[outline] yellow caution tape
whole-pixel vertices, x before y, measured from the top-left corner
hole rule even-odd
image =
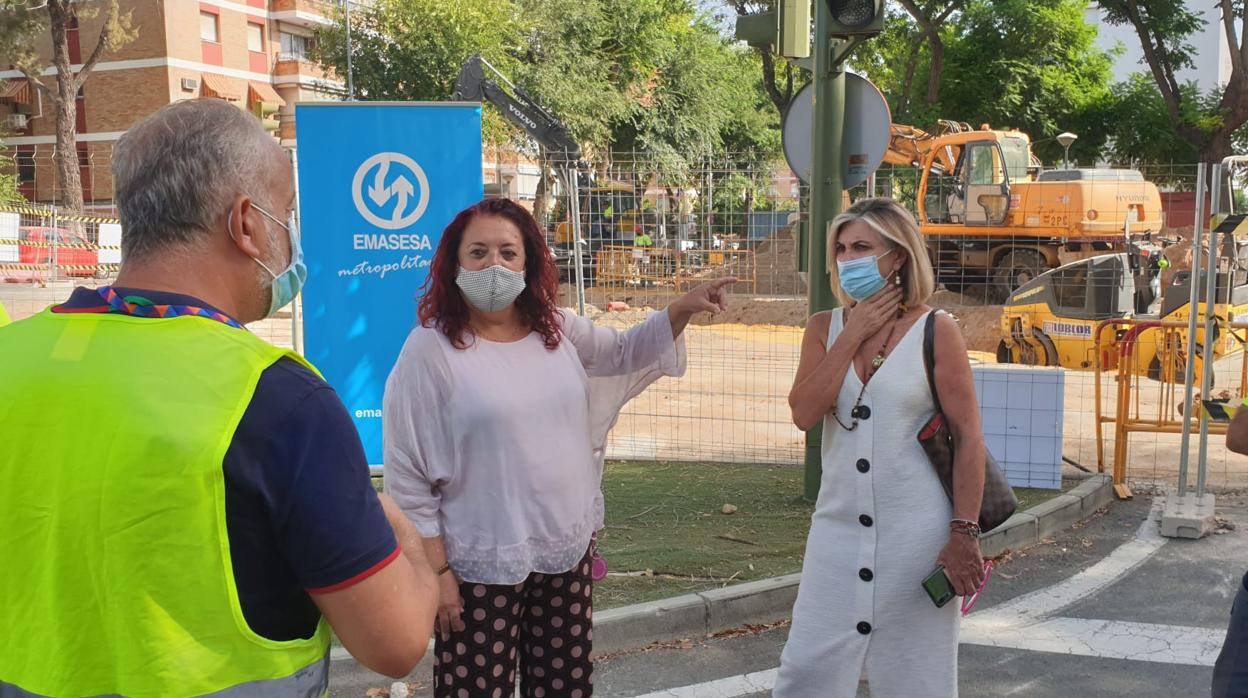
[[[103,224],[120,224],[119,218],[113,217],[73,215],[58,212],[52,209],[24,206],[0,206],[0,213],[14,213],[37,216],[48,218],[54,218],[58,221]]]
[[[92,243],[67,243],[63,242],[57,243],[39,242],[9,239],[0,239],[0,245],[13,245],[36,248],[64,248],[77,249],[100,250],[120,250],[121,246],[111,246],[99,245]]]

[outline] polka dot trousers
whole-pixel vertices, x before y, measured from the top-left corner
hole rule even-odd
[[[434,694],[436,698],[510,698],[514,695],[517,669],[521,672],[521,691],[525,698],[586,698],[592,695],[592,581],[588,555],[570,571],[555,575],[534,573],[519,585],[460,584],[465,629],[446,636],[435,634]]]

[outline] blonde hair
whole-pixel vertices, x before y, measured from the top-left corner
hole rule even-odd
[[[904,305],[913,308],[925,303],[935,291],[935,277],[926,245],[913,215],[890,198],[880,197],[861,199],[829,224],[827,251],[827,262],[832,290],[843,306],[851,305],[853,301],[840,286],[835,252],[838,235],[846,224],[859,220],[863,221],[887,241],[907,252],[909,259],[901,271]]]

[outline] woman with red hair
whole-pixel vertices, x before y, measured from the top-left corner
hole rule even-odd
[[[600,484],[606,435],[624,404],[661,376],[681,376],[686,368],[682,333],[694,313],[725,309],[727,278],[699,286],[623,334],[557,308],[557,270],[537,223],[525,209],[507,199],[487,199],[461,212],[444,231],[419,306],[417,327],[412,331],[387,382],[384,405],[385,487],[423,536],[430,562],[438,572],[441,590],[435,651],[435,696],[513,696],[518,665],[525,697],[592,695],[592,582],[606,572],[592,539],[604,522]]]

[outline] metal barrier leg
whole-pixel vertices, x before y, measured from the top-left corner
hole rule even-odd
[[[1203,163],[1198,170],[1196,196],[1196,216],[1193,233],[1193,261],[1188,334],[1186,341],[1188,359],[1185,376],[1185,393],[1178,490],[1167,495],[1163,505],[1160,532],[1165,537],[1200,538],[1211,532],[1214,526],[1214,496],[1203,491],[1207,451],[1208,423],[1194,403],[1193,396],[1195,377],[1194,373],[1197,342],[1196,323],[1199,297],[1201,234],[1209,217],[1203,206],[1208,183],[1205,175],[1206,167]],[[1217,234],[1210,230],[1205,280],[1205,341],[1201,351],[1203,368],[1201,398],[1208,398],[1216,356],[1212,346],[1212,326],[1214,321],[1218,262]],[[1192,415],[1200,415],[1199,453],[1197,458],[1198,484],[1196,491],[1188,492],[1187,484]],[[1220,187],[1220,173],[1223,166],[1219,164],[1213,167],[1214,208],[1220,207],[1217,196]]]

